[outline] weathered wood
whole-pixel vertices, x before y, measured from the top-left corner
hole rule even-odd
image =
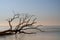
[[[7,30],[0,32],[0,35],[8,35],[15,34],[15,33],[20,31],[17,30]]]
[[[26,14],[27,15],[22,16],[24,15],[20,16],[19,14],[15,14],[12,18],[10,18],[7,20],[9,24],[10,29],[0,32],[0,35],[6,35],[15,34],[19,32],[20,33],[28,34],[32,34],[33,33],[29,33],[22,31],[25,27],[35,26],[34,25],[36,22],[37,24],[36,19],[38,19],[33,16],[35,15],[30,16]],[[12,30],[13,24],[12,26],[13,19],[14,21],[17,17],[19,20],[19,21],[18,25],[16,25],[14,30]],[[42,33],[43,31],[37,28],[37,27],[35,28],[27,28],[30,29],[36,29],[41,31]],[[34,18],[33,19],[33,17],[34,17]]]

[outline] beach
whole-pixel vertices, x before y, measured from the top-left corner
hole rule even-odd
[[[60,31],[59,27],[45,27],[40,29],[48,30],[45,32],[38,32],[35,34],[22,34],[24,33],[14,35],[10,35],[0,36],[0,40],[60,40],[60,32],[58,31]]]

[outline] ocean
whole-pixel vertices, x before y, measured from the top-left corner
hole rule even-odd
[[[38,33],[34,34],[22,34],[24,33],[14,35],[10,35],[0,36],[0,40],[60,40],[60,26],[51,26],[47,27],[49,26],[45,26],[43,27],[39,27],[40,29],[45,31],[46,32],[42,32],[34,30],[33,29],[33,33],[35,31]],[[5,27],[2,27],[1,26],[0,31],[3,31],[3,28],[5,30],[9,28]]]

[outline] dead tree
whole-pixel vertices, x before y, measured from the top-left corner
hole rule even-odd
[[[34,32],[30,33],[23,31],[24,30],[30,29],[34,29],[38,30],[42,32],[42,30],[36,27],[40,26],[38,25],[35,27],[33,27],[35,23],[36,25],[37,21],[36,22],[37,18],[33,15],[23,14],[13,14],[15,15],[11,18],[10,18],[7,20],[9,24],[10,28],[9,30],[4,30],[6,31],[0,32],[1,33],[13,33],[11,34],[15,33],[15,34],[19,32],[20,33],[28,34],[32,34]],[[18,21],[19,23],[14,27],[16,28],[12,29],[13,27],[11,23],[16,19],[18,18],[19,19]],[[28,27],[28,28],[27,29],[27,27]]]

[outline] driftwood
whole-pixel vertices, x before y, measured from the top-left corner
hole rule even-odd
[[[37,28],[38,25],[36,27],[30,27],[30,26],[34,26],[35,23],[37,23],[36,20],[38,18],[34,17],[34,15],[31,16],[31,15],[27,15],[27,14],[21,16],[20,14],[14,14],[14,16],[13,17],[6,20],[8,21],[10,28],[10,29],[0,32],[0,35],[11,35],[11,34],[16,34],[16,33],[33,34],[34,32],[31,33],[28,33],[21,30],[27,30],[27,29],[36,29],[40,31],[43,32],[42,30]],[[13,27],[12,24],[11,24],[13,20],[18,18],[19,19],[19,24],[15,26],[15,29],[12,29]],[[29,27],[29,28],[25,28],[25,27]],[[25,28],[25,29],[24,28]]]

